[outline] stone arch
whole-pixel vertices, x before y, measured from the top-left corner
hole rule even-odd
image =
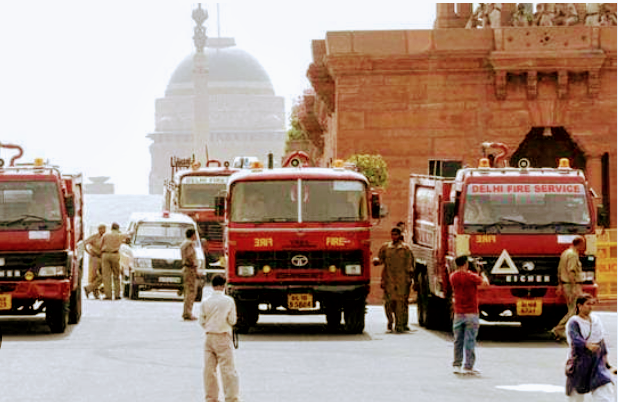
[[[531,167],[557,167],[560,158],[568,158],[572,168],[582,169],[584,172],[586,168],[586,156],[583,149],[573,140],[567,130],[563,127],[532,127],[515,152],[511,155],[510,162],[510,166],[518,166],[519,159],[526,158],[531,162]]]

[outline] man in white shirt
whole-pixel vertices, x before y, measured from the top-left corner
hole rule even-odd
[[[239,402],[239,378],[234,364],[232,331],[236,321],[236,307],[233,298],[224,294],[224,289],[226,281],[222,275],[217,275],[212,279],[213,293],[201,303],[199,322],[206,332],[205,345],[204,387],[205,387],[206,402],[218,402],[219,389],[217,377],[217,365],[219,365],[226,402]]]

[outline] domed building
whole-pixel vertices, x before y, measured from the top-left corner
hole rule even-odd
[[[273,152],[275,160],[282,160],[285,142],[285,120],[284,99],[275,95],[272,83],[266,71],[253,56],[237,47],[233,38],[208,38],[206,43],[208,106],[204,112],[208,114],[208,158],[231,162],[237,156],[255,156],[265,161],[269,152]],[[164,181],[171,175],[170,161],[171,157],[187,158],[192,156],[192,132],[194,125],[194,94],[193,71],[194,54],[190,54],[182,61],[173,73],[167,86],[164,98],[156,99],[155,110],[155,131],[146,136],[154,141],[150,146],[151,160],[151,170],[149,180],[149,194],[162,194]],[[207,152],[205,146],[201,152]]]

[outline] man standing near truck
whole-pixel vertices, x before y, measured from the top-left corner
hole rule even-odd
[[[83,288],[87,299],[91,291],[95,299],[99,299],[99,288],[103,281],[102,277],[101,246],[102,238],[106,231],[106,227],[103,223],[98,226],[98,232],[89,237],[84,241],[85,249],[89,256],[89,272],[88,276],[89,280],[89,284]]]
[[[190,228],[185,231],[186,238],[180,246],[183,268],[184,298],[182,319],[192,321],[198,319],[192,314],[193,306],[197,292],[197,272],[198,266],[197,255],[195,249],[195,243],[197,240],[197,235],[195,229]]]
[[[559,287],[557,292],[562,293],[567,303],[568,309],[567,313],[555,327],[551,331],[557,341],[566,339],[566,324],[571,316],[575,315],[576,299],[582,291],[581,285],[582,267],[579,254],[584,252],[586,248],[585,240],[580,236],[576,236],[572,241],[571,246],[562,252],[559,263],[558,268]]]
[[[102,262],[103,284],[104,284],[105,300],[112,300],[112,282],[114,289],[114,300],[118,300],[121,298],[120,293],[120,281],[119,250],[122,243],[126,241],[127,235],[120,232],[118,223],[112,223],[111,228],[111,232],[104,234],[101,240]]]
[[[394,316],[395,332],[400,333],[405,332],[408,324],[405,320],[407,316],[406,312],[404,311],[407,307],[407,300],[404,299],[409,296],[411,282],[413,277],[413,257],[412,252],[409,246],[403,242],[401,235],[401,230],[398,226],[391,229],[391,237],[392,241],[384,243],[380,249],[377,257],[374,261],[374,265],[384,265],[381,280],[381,286],[384,291],[385,310],[388,321],[388,329],[390,332],[393,328],[393,314]]]

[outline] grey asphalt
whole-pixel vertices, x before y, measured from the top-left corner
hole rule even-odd
[[[326,333],[323,316],[261,316],[257,327],[248,335],[242,335],[236,357],[243,398],[246,402],[303,401],[430,401],[434,402],[489,401],[565,401],[563,368],[567,350],[566,345],[554,343],[546,334],[525,334],[516,326],[481,326],[477,356],[481,376],[459,376],[451,373],[452,339],[448,333],[426,330],[416,326],[416,306],[411,306],[412,333],[398,335],[386,333],[386,321],[381,306],[369,306],[365,332],[360,335]],[[49,334],[42,315],[30,319],[0,317],[0,324],[4,334],[0,352],[0,401],[114,401],[204,401],[202,382],[202,353],[203,335],[198,323],[181,321],[182,305],[173,293],[150,292],[148,300],[95,301],[85,299],[83,320],[62,335]],[[599,312],[612,340],[616,340],[616,313]],[[610,360],[616,365],[616,343],[611,346]]]

